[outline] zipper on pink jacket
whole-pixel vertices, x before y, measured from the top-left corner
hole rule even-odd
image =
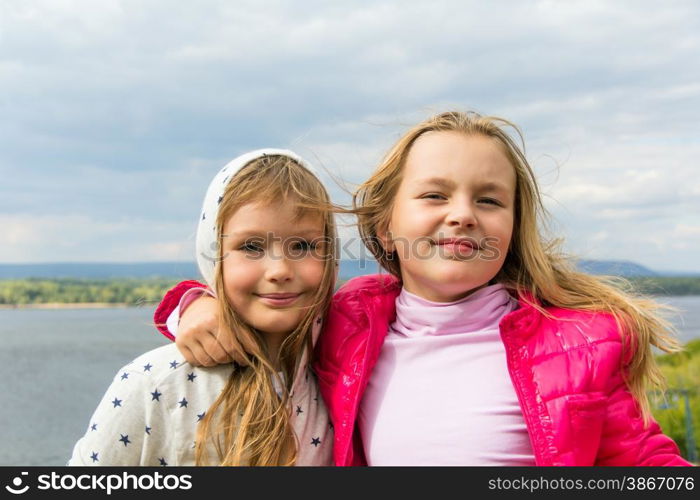
[[[346,448],[342,451],[343,465],[353,465],[348,459],[349,451],[354,448],[354,440],[357,424],[357,416],[361,399],[359,387],[363,387],[362,394],[366,388],[366,381],[369,376],[369,372],[373,369],[376,362],[376,357],[374,364],[368,368],[368,360],[371,346],[380,349],[388,333],[388,325],[386,331],[384,331],[380,342],[375,346],[372,338],[367,338],[367,340],[362,358],[362,364],[360,368],[360,374],[357,380],[358,389],[355,393],[352,409],[352,417],[351,421],[353,425],[350,435],[350,439],[346,441]],[[368,330],[374,333],[374,327],[373,322],[374,316],[370,314],[368,317]],[[369,307],[364,302],[365,294],[358,294],[358,297],[362,302],[366,309]]]
[[[536,441],[533,437],[534,425],[533,419],[525,400],[525,397],[521,382],[521,374],[518,368],[514,366],[516,362],[516,356],[517,352],[509,345],[510,341],[506,333],[502,332],[502,341],[506,350],[507,364],[510,378],[516,393],[525,422],[528,434],[535,458],[535,463],[537,466],[546,465],[541,449],[537,445]]]
[[[502,340],[506,354],[507,364],[510,378],[516,393],[524,418],[535,458],[536,465],[543,466],[562,465],[554,463],[551,457],[556,455],[556,450],[550,450],[547,435],[553,436],[551,428],[547,431],[544,427],[548,424],[548,413],[542,402],[535,396],[533,401],[532,391],[525,384],[526,378],[522,373],[522,361],[528,357],[527,348],[514,338],[516,331],[519,336],[528,333],[520,330],[532,325],[526,325],[521,319],[532,313],[528,309],[527,301],[519,300],[521,307],[503,317],[499,325]],[[538,409],[537,414],[532,414],[532,409]]]

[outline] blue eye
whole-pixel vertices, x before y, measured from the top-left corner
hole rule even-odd
[[[250,243],[250,242],[243,245],[238,249],[245,252],[252,252],[259,253],[263,251],[263,249],[259,244],[255,243]]]
[[[295,243],[295,248],[301,250],[307,251],[316,247],[314,245],[307,241],[303,240]]]
[[[498,200],[490,198],[483,198],[478,201],[481,203],[492,204],[497,206],[501,206],[501,204]]]

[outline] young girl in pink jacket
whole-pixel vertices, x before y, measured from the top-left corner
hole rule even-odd
[[[676,446],[651,418],[646,392],[663,381],[653,356],[652,345],[668,353],[679,349],[656,303],[627,294],[602,279],[576,271],[539,230],[545,212],[533,173],[521,149],[505,131],[510,121],[470,113],[446,112],[414,126],[392,148],[375,172],[354,194],[353,207],[364,242],[389,275],[367,276],[351,280],[335,294],[317,348],[316,374],[335,429],[334,456],[336,465],[686,465]],[[185,313],[179,342],[184,354],[205,364],[226,360],[228,347],[217,341],[217,318],[207,299],[200,299]],[[170,291],[156,313],[156,322],[165,322],[185,290],[199,285],[189,281]]]

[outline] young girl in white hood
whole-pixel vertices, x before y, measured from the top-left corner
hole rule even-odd
[[[234,363],[198,369],[187,363],[173,343],[141,355],[118,372],[93,415],[84,436],[76,443],[69,465],[330,465],[332,461],[332,428],[314,374],[310,371],[309,358],[334,289],[336,274],[335,228],[326,190],[305,161],[287,150],[260,150],[241,155],[216,174],[207,191],[197,233],[197,261],[203,277],[215,294],[222,323],[221,335],[236,347],[246,366]]]

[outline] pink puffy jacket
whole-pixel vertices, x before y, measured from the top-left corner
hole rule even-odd
[[[674,442],[662,433],[656,421],[645,428],[638,408],[622,379],[622,344],[615,322],[610,316],[556,308],[547,308],[553,319],[548,318],[522,300],[521,307],[504,317],[500,324],[501,336],[506,350],[509,372],[519,399],[530,437],[537,465],[620,465],[676,466],[690,464],[681,458]],[[372,275],[353,279],[336,291],[317,346],[316,374],[335,429],[334,454],[336,465],[366,465],[357,422],[358,407],[390,324],[395,320],[395,300],[402,288],[395,277],[384,275]],[[188,288],[205,286],[193,281],[181,283],[168,292],[156,310],[154,319],[159,330],[172,339],[165,326],[165,321]]]
[[[507,356],[509,373],[516,391],[528,429],[537,465],[555,466],[630,465],[666,466],[691,465],[680,457],[676,444],[662,433],[656,421],[645,428],[637,405],[622,379],[622,342],[612,316],[557,308],[546,308],[553,318],[548,318],[522,300],[521,307],[504,317],[499,325]],[[402,287],[396,278],[384,274],[354,278],[336,292],[318,344],[316,372],[335,430],[334,454],[336,465],[366,465],[357,422],[359,405],[390,325],[395,320],[395,300]]]

